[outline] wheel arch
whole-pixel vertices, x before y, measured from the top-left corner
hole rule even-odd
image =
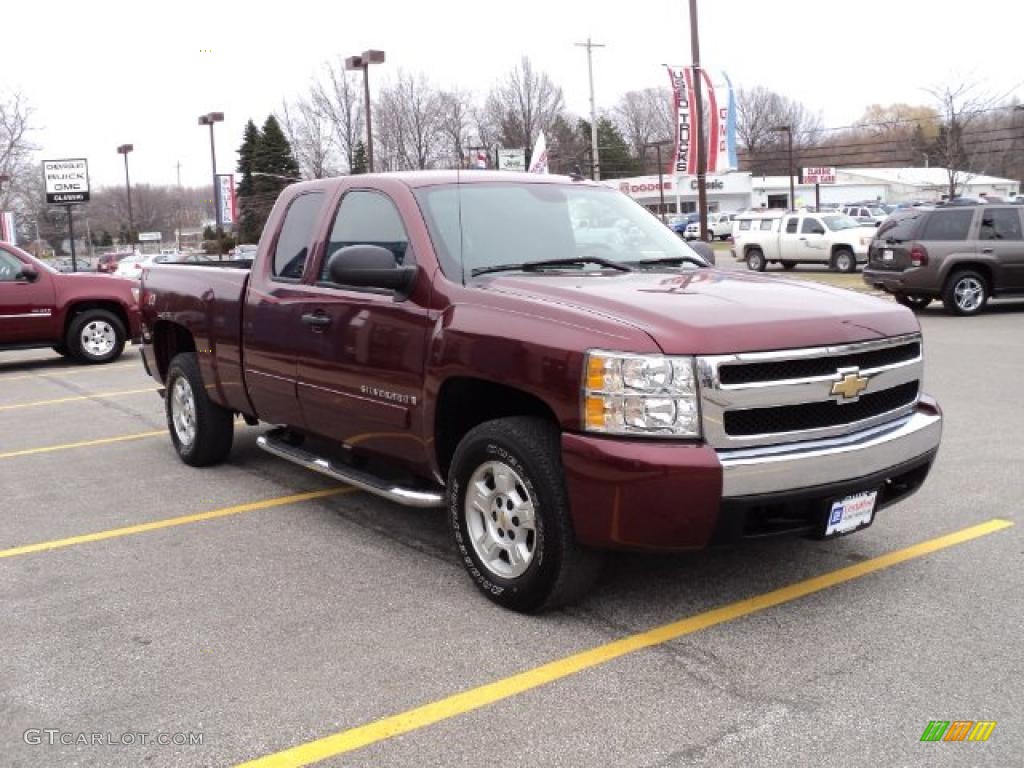
[[[186,352],[196,352],[196,346],[194,338],[191,332],[183,326],[172,321],[158,320],[153,329],[152,340],[153,349],[160,380],[165,382],[170,363],[176,355]]]
[[[117,301],[108,299],[85,299],[72,302],[65,311],[62,335],[62,339],[66,337],[75,318],[87,310],[102,310],[110,312],[116,316],[122,324],[127,340],[130,340],[131,328],[129,317],[125,307]]]

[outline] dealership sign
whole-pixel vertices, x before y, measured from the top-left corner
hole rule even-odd
[[[43,167],[46,198],[47,204],[71,204],[88,202],[90,198],[90,191],[87,160],[83,159],[65,159],[63,160],[43,160]]]
[[[498,169],[508,171],[526,171],[526,158],[525,149],[519,148],[514,148],[510,149],[498,149]]]
[[[235,193],[234,174],[218,174],[216,193],[220,225],[235,225],[237,217],[237,206]]]
[[[800,182],[804,184],[836,184],[836,167],[812,167],[801,169]]]

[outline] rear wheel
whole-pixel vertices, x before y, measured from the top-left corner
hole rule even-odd
[[[948,279],[942,296],[945,309],[950,313],[955,315],[966,316],[978,314],[984,307],[989,297],[989,290],[986,278],[979,273],[971,270],[964,270],[955,273]]]
[[[767,265],[763,252],[757,248],[753,248],[748,251],[746,258],[746,263],[749,269],[753,271],[763,272]]]
[[[232,447],[234,426],[233,412],[209,400],[194,353],[183,353],[173,357],[167,373],[165,405],[168,427],[175,450],[184,463],[198,467],[219,463],[226,458]]]
[[[851,273],[856,271],[856,258],[851,250],[844,248],[840,248],[834,252],[832,261],[834,270],[845,273]]]
[[[915,311],[920,311],[926,308],[931,302],[933,298],[924,296],[915,296],[897,293],[893,296],[898,303]]]
[[[570,603],[582,596],[594,581],[600,566],[600,553],[580,548],[573,531],[565,488],[558,429],[547,421],[531,417],[513,417],[486,422],[469,431],[457,447],[448,476],[449,523],[460,559],[477,587],[493,602],[519,612],[534,612]]]
[[[91,364],[100,364],[112,362],[122,354],[126,341],[125,327],[117,316],[106,310],[92,309],[83,311],[74,317],[69,326],[63,346],[71,357],[82,363]]]

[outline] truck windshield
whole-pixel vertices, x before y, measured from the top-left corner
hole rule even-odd
[[[851,228],[855,228],[861,226],[855,219],[845,215],[831,215],[822,217],[825,224],[831,231],[838,231]]]
[[[508,183],[473,183],[419,188],[416,194],[444,272],[451,278],[464,282],[466,276],[493,266],[579,258],[594,258],[629,265],[649,260],[678,259],[680,268],[694,268],[706,263],[677,236],[644,208],[615,190],[586,185],[512,182]],[[603,269],[599,263],[581,262],[573,269]]]

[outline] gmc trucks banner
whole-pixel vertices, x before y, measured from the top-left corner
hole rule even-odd
[[[71,204],[88,202],[90,198],[90,192],[87,159],[64,159],[62,160],[44,160],[42,164],[45,184],[46,200],[48,204]]]
[[[734,95],[731,82],[725,72],[719,73],[721,79],[713,80],[710,71],[702,68],[704,114],[706,118],[707,172],[714,173],[737,169],[735,130],[736,126],[736,111]],[[694,142],[691,138],[691,127],[697,111],[693,86],[693,69],[689,67],[675,67],[666,65],[671,81],[677,118],[675,155],[669,172],[678,175],[697,175],[697,160]],[[724,103],[719,100],[721,95],[725,96]]]

